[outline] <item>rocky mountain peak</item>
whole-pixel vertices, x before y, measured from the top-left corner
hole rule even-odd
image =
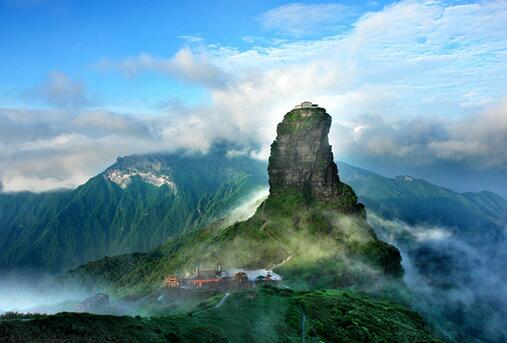
[[[137,177],[144,182],[159,187],[166,185],[170,189],[173,194],[177,194],[177,187],[171,176],[171,169],[164,160],[150,155],[135,155],[131,156],[118,158],[116,163],[105,171],[105,177],[125,190],[131,183],[133,177]]]
[[[270,192],[275,195],[286,187],[300,189],[315,199],[322,201],[342,202],[343,197],[351,198],[347,207],[356,207],[357,198],[351,188],[339,181],[337,165],[334,163],[332,150],[328,137],[332,119],[325,109],[309,102],[303,102],[285,115],[283,121],[277,126],[277,136],[271,147],[271,152],[268,169],[269,175]]]

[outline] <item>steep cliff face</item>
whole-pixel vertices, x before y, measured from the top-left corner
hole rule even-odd
[[[357,198],[353,190],[347,185],[340,181],[336,164],[334,163],[332,149],[328,139],[328,135],[331,124],[331,117],[323,107],[309,107],[307,108],[296,108],[286,114],[283,120],[277,127],[277,136],[271,147],[271,152],[268,170],[269,174],[270,194],[275,195],[283,192],[287,188],[302,190],[306,197],[321,201],[334,203],[344,212],[351,212],[362,211],[362,206],[357,204]]]

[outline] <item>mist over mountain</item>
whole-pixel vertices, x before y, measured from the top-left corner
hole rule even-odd
[[[69,273],[71,277],[84,284],[109,288],[120,295],[156,289],[166,274],[190,272],[196,265],[217,265],[233,267],[242,266],[280,270],[286,277],[287,282],[306,284],[320,287],[345,286],[369,287],[378,282],[382,285],[383,277],[398,279],[402,274],[399,252],[393,247],[379,240],[366,221],[364,206],[357,202],[357,197],[351,187],[340,181],[328,139],[331,118],[322,107],[295,109],[287,113],[277,129],[277,138],[273,143],[268,169],[270,184],[270,194],[251,218],[228,227],[219,222],[205,228],[181,235],[169,240],[151,253],[134,255],[125,255],[88,263]]]
[[[423,315],[449,339],[460,341],[474,340],[488,342],[501,342],[507,340],[507,331],[505,327],[507,316],[506,306],[507,288],[504,281],[507,276],[505,265],[506,258],[507,238],[505,234],[499,235],[489,241],[485,239],[475,242],[460,235],[458,229],[439,225],[421,224],[412,225],[398,219],[388,220],[370,212],[369,220],[380,237],[399,248],[402,255],[405,272],[404,279],[408,287],[418,295],[413,300],[413,307]]]
[[[477,193],[459,193],[444,187],[437,186],[426,181],[409,176],[399,176],[392,179],[343,163],[339,163],[342,177],[353,186],[368,209],[387,219],[399,219],[413,225],[420,224],[440,225],[452,228],[462,237],[471,240],[479,240],[492,241],[502,235],[507,221],[507,200],[492,192],[485,191]]]
[[[409,176],[400,176],[392,179],[343,163],[339,163],[342,178],[352,185],[368,208],[368,219],[380,238],[396,246],[402,253],[405,272],[404,279],[410,289],[418,294],[413,301],[414,307],[428,318],[447,338],[462,341],[475,340],[489,342],[500,342],[507,340],[507,331],[504,324],[507,319],[507,287],[503,281],[507,276],[505,265],[507,244],[507,200],[491,192],[469,193],[458,193]]]
[[[24,269],[45,272],[58,272],[104,256],[152,249],[173,235],[208,223],[223,216],[241,201],[263,187],[266,179],[263,163],[247,158],[226,158],[223,152],[217,151],[205,155],[197,154],[168,154],[136,155],[119,158],[115,164],[72,191],[37,193],[0,193],[0,270]]]
[[[186,153],[135,155],[119,158],[116,163],[75,190],[37,193],[4,193],[0,195],[0,234],[3,239],[0,260],[5,271],[10,270],[13,277],[2,285],[7,295],[14,282],[27,285],[19,296],[27,296],[36,277],[26,273],[19,277],[19,271],[55,272],[105,256],[147,251],[159,245],[172,236],[204,226],[219,218],[226,218],[212,226],[210,233],[251,215],[262,199],[262,193],[254,193],[267,187],[266,164],[244,157],[230,157],[225,147],[217,148],[212,153],[203,155]],[[270,170],[272,193],[292,184],[310,191],[309,196],[327,200],[335,192],[341,195],[342,181],[350,185],[367,208],[368,220],[378,237],[400,248],[407,286],[420,297],[412,297],[412,306],[422,313],[436,330],[450,339],[465,339],[472,336],[481,341],[502,341],[506,336],[504,326],[507,291],[503,282],[505,278],[507,200],[491,192],[460,193],[408,176],[389,178],[340,162],[336,179],[325,141],[319,143],[322,136],[300,138],[290,135],[295,142],[286,141],[283,135],[277,140]],[[196,236],[191,234],[167,243],[153,253],[113,257],[86,265],[77,273],[92,276],[79,279],[81,283],[96,289],[109,284],[124,290],[135,286],[125,281],[124,275],[131,275],[137,284],[148,286],[133,276],[148,263],[153,263],[170,254],[175,245],[191,243]],[[90,290],[69,291],[52,298],[62,300],[70,295],[89,294]],[[302,151],[291,156],[286,151],[287,146],[298,146]],[[167,271],[166,267],[158,267],[153,274],[162,277]],[[35,291],[42,306],[46,292]],[[285,271],[299,273],[301,267],[296,264]],[[116,280],[111,272],[119,267],[121,280]],[[320,175],[311,171],[320,163],[322,167]],[[305,164],[305,158],[313,161],[314,156],[322,162]],[[305,182],[304,175],[312,175],[316,181]],[[316,151],[305,150],[305,139]],[[290,132],[290,127],[282,126],[281,133]],[[193,241],[189,253],[199,248]],[[351,278],[348,286],[360,281],[356,278]],[[193,256],[182,254],[190,262]],[[298,202],[297,198],[286,198]],[[328,268],[322,264],[318,268]]]

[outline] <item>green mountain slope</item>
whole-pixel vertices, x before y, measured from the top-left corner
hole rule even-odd
[[[275,197],[271,196],[261,205],[253,217],[225,228],[220,222],[197,231],[184,234],[170,240],[150,253],[118,256],[90,262],[70,272],[67,276],[81,284],[94,289],[107,289],[117,295],[124,295],[149,292],[159,288],[164,277],[171,274],[184,274],[193,270],[196,265],[212,267],[217,266],[259,268],[270,268],[289,259],[286,263],[273,269],[283,275],[287,284],[297,288],[318,287],[367,287],[383,275],[396,277],[401,275],[400,256],[395,248],[379,240],[362,217],[337,212],[335,208],[318,202],[307,202],[301,192],[288,192]]]
[[[265,182],[265,164],[246,158],[228,158],[218,151],[207,155],[159,154],[119,158],[116,164],[72,191],[35,194],[28,193],[10,194],[0,194],[0,270],[23,268],[57,272],[104,256],[136,251],[147,251],[160,244],[172,235],[207,223],[221,216]]]
[[[424,181],[405,176],[391,179],[340,163],[341,175],[360,192],[360,199],[370,208],[369,219],[379,237],[395,245],[402,253],[406,270],[405,282],[417,295],[412,302],[414,307],[440,331],[447,337],[456,341],[503,342],[507,340],[507,331],[505,326],[507,290],[503,281],[507,278],[505,265],[507,246],[507,201],[492,192],[468,193],[457,193],[445,188],[436,186]]]
[[[419,315],[393,303],[373,299],[356,292],[339,290],[304,292],[298,292],[263,287],[256,289],[243,291],[231,294],[219,308],[215,308],[220,298],[215,298],[200,305],[197,309],[185,314],[143,318],[105,316],[71,313],[62,313],[52,316],[22,316],[0,317],[0,341],[47,342],[53,341],[134,342],[309,342],[440,342],[426,331],[423,320]]]
[[[456,229],[456,233],[473,240],[491,241],[499,239],[507,222],[507,200],[494,193],[485,191],[477,193],[458,193],[444,187],[437,186],[423,180],[407,176],[399,176],[395,178],[389,178],[340,162],[340,176],[353,187],[360,199],[368,209],[387,219],[398,219],[413,225],[417,224],[440,225]]]

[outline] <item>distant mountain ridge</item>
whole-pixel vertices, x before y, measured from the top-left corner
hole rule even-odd
[[[139,251],[146,251],[162,243],[170,236],[197,226],[201,226],[223,216],[230,209],[266,182],[265,163],[242,157],[228,158],[221,152],[212,152],[208,154],[165,154],[135,155],[119,158],[116,163],[84,184],[71,191],[51,192],[38,194],[28,193],[0,194],[0,271],[21,268],[58,272],[104,256]]]
[[[504,342],[507,338],[504,319],[507,315],[505,304],[507,289],[504,281],[507,277],[505,263],[507,256],[507,200],[491,192],[467,193],[458,193],[409,176],[387,178],[340,162],[341,176],[357,190],[370,212],[368,217],[378,236],[397,247],[402,253],[407,274],[405,280],[408,286],[418,294],[414,302],[414,307],[427,318],[448,338],[455,341]]]
[[[492,240],[502,235],[507,225],[507,200],[492,192],[486,191],[475,193],[459,193],[447,188],[432,184],[424,180],[406,176],[398,176],[394,178],[390,178],[359,168],[347,164],[343,162],[339,162],[341,177],[354,188],[360,199],[368,209],[387,219],[399,219],[409,224],[419,224],[440,225],[455,229],[456,233],[471,240]]]

